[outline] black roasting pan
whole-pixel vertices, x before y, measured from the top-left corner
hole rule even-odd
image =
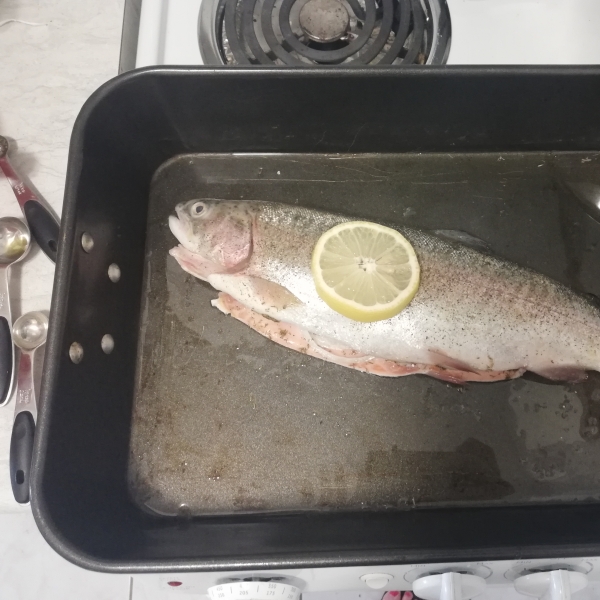
[[[149,295],[155,292],[148,269],[160,249],[148,246],[176,202],[191,196],[266,199],[328,207],[367,217],[386,211],[417,226],[465,230],[488,240],[496,252],[563,281],[583,292],[600,294],[599,228],[588,198],[600,181],[600,69],[596,68],[418,68],[321,69],[153,68],[130,72],[103,85],[84,105],[72,134],[35,456],[32,502],[36,522],[48,542],[67,559],[92,570],[120,572],[287,568],[600,555],[600,476],[593,463],[600,460],[600,387],[595,376],[576,386],[553,385],[532,379],[457,388],[419,376],[388,382],[318,363],[301,363],[309,375],[282,389],[281,406],[296,404],[300,421],[317,428],[301,411],[329,414],[330,367],[350,394],[359,389],[345,409],[336,403],[336,418],[350,418],[374,402],[359,439],[366,445],[378,440],[361,493],[377,493],[386,477],[396,477],[405,487],[401,498],[355,506],[340,496],[318,497],[311,506],[252,507],[223,511],[186,510],[183,496],[179,511],[155,510],[131,489],[132,418],[139,417],[137,371],[147,341],[139,342]],[[199,441],[209,448],[214,429],[208,410],[216,397],[199,384],[185,423],[166,434],[164,423],[182,418],[172,397],[145,415],[157,415],[157,446],[166,441],[174,452],[195,451],[188,424],[193,421]],[[203,343],[191,357],[209,374],[223,368],[221,350],[227,353],[229,396],[220,392],[220,403],[254,390],[253,359],[279,364],[279,351],[263,344],[244,363],[231,348]],[[294,454],[327,441],[317,459],[335,464],[340,441],[333,433],[318,440],[314,429],[299,432],[292,453],[280,444],[277,458],[294,468]],[[203,301],[199,311],[216,337],[224,318]],[[378,424],[411,430],[386,448]],[[417,471],[445,486],[426,493],[414,482]],[[199,282],[180,280],[202,297],[213,293]],[[250,337],[225,319],[222,335]],[[107,333],[114,339],[114,350],[106,355],[100,342]],[[247,174],[272,169],[268,182]],[[119,265],[120,281],[109,278],[109,265]],[[347,168],[325,170],[333,156]],[[323,387],[309,380],[316,371],[323,376]],[[386,419],[372,418],[386,401]],[[288,366],[305,359],[282,354]],[[84,233],[93,239],[93,248],[81,246]],[[148,211],[162,201],[156,220]],[[207,472],[207,486],[221,475]],[[261,426],[256,416],[248,416],[253,427]],[[407,401],[392,402],[395,393]]]

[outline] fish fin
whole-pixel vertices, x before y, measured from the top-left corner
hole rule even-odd
[[[440,380],[459,385],[469,382],[488,382],[503,381],[518,378],[525,372],[525,368],[501,371],[483,370],[471,370],[467,371],[437,366],[431,366],[425,374]]]
[[[436,365],[445,369],[455,370],[473,373],[480,372],[472,367],[465,362],[453,358],[449,356],[443,351],[430,349],[428,352],[432,364]]]
[[[425,374],[451,383],[460,384],[470,381],[500,381],[517,377],[523,373],[523,369],[508,371],[464,371],[437,366],[413,363],[403,363],[372,356],[357,356],[352,349],[342,347],[338,342],[330,351],[319,344],[335,345],[330,340],[317,336],[318,344],[310,333],[299,326],[279,321],[261,314],[242,304],[229,294],[221,292],[216,300],[211,301],[213,305],[224,313],[235,318],[269,339],[285,347],[319,359],[363,372],[389,377],[398,377],[413,374]]]
[[[221,292],[216,300],[211,301],[213,305],[224,313],[237,319],[265,337],[283,346],[305,354],[309,353],[311,342],[310,336],[298,326],[282,322],[259,313],[243,305],[229,294]]]
[[[189,251],[181,245],[178,245],[170,250],[169,253],[178,263],[184,271],[203,281],[207,281],[210,274],[215,272],[219,267],[213,262]]]
[[[546,368],[533,370],[534,373],[552,381],[561,381],[573,383],[584,381],[587,377],[587,371],[577,366],[568,366],[550,366]]]
[[[276,317],[277,313],[293,306],[301,304],[300,300],[286,288],[271,281],[249,275],[213,274],[208,277],[208,281],[213,287],[234,297],[242,304],[262,313],[270,314]]]
[[[439,380],[458,385],[462,385],[469,382],[488,382],[503,381],[520,377],[526,369],[519,369],[503,371],[465,371],[432,365],[413,363],[403,363],[377,358],[366,361],[357,362],[350,366],[359,370],[383,376],[394,377],[416,374],[427,375]]]
[[[359,371],[386,377],[400,377],[415,374],[426,374],[429,366],[413,363],[403,363],[384,359],[376,357],[371,357],[366,360],[354,361],[348,366]]]
[[[460,230],[434,230],[433,233],[438,236],[452,242],[456,242],[470,247],[481,252],[491,253],[491,248],[484,240]]]
[[[315,344],[331,354],[342,357],[357,358],[364,357],[365,354],[348,347],[344,345],[336,340],[328,338],[324,336],[319,336],[311,333],[311,337]]]

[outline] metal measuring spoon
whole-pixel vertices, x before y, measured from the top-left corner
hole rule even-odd
[[[14,378],[14,363],[15,353],[11,333],[12,321],[9,294],[9,270],[11,266],[25,257],[30,247],[31,236],[28,227],[22,220],[12,217],[1,217],[0,222],[0,406],[5,405],[10,400]]]
[[[41,312],[33,311],[23,315],[16,320],[12,329],[12,335],[15,345],[22,351],[19,363],[15,401],[15,415],[11,437],[9,470],[13,493],[16,501],[22,504],[29,502],[30,494],[30,481],[35,425],[37,418],[37,406],[33,376],[34,372],[33,365],[35,351],[46,342],[48,326],[48,318]]]
[[[54,216],[36,194],[17,173],[10,162],[8,156],[9,143],[5,137],[0,136],[0,169],[6,177],[24,214],[35,239],[44,253],[54,262],[56,262],[60,225]]]

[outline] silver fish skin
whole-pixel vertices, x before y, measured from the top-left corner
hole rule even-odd
[[[384,223],[400,231],[413,245],[421,268],[421,284],[412,302],[397,317],[373,323],[358,323],[331,310],[316,293],[311,273],[311,252],[321,235],[336,224],[357,219],[304,207],[268,202],[193,200],[178,205],[168,224],[180,244],[169,252],[186,271],[208,282],[221,293],[213,304],[280,344],[344,366],[379,375],[398,376],[421,372],[451,382],[502,380],[517,377],[527,370],[554,380],[580,381],[588,370],[600,370],[600,310],[585,297],[546,276],[500,258],[427,231]]]

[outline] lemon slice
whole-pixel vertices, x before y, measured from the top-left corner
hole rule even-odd
[[[418,260],[413,248],[407,239],[394,229],[366,221],[354,221],[340,224],[325,232],[318,241],[313,251],[311,269],[317,293],[332,309],[353,320],[364,322],[373,322],[393,317],[409,304],[419,287],[420,271]]]

